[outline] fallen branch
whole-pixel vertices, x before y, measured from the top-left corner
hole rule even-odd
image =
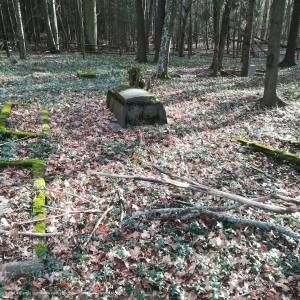
[[[14,226],[18,226],[35,223],[42,221],[44,221],[58,218],[63,217],[69,214],[92,213],[103,213],[103,211],[101,210],[79,210],[77,211],[67,211],[64,213],[57,215],[51,216],[44,218],[37,219],[24,221],[22,222],[13,223],[10,225]]]
[[[22,236],[39,237],[45,237],[60,236],[64,234],[62,232],[46,233],[40,233],[24,231],[12,231],[0,230],[0,234],[9,235],[18,235]]]
[[[164,177],[166,178],[159,179],[151,177],[145,177],[141,176],[117,174],[103,173],[97,173],[97,175],[108,177],[125,179],[129,179],[137,181],[144,181],[161,184],[167,184],[178,187],[186,188],[190,189],[194,191],[203,191],[209,194],[225,198],[244,204],[248,206],[260,208],[260,209],[272,212],[284,214],[285,213],[291,213],[299,211],[300,209],[299,207],[284,207],[273,205],[266,204],[255,201],[248,198],[231,193],[218,190],[191,180],[174,175],[169,172],[162,170],[159,167],[153,166],[162,173],[169,176],[169,177],[177,179],[182,181],[177,181]]]
[[[102,215],[94,227],[94,228],[91,233],[88,237],[87,241],[84,243],[84,247],[87,246],[87,245],[90,241],[93,235],[105,217],[112,209],[114,207],[112,206],[108,207],[107,209]]]
[[[254,200],[228,192],[221,191],[199,183],[188,179],[186,178],[177,176],[167,171],[163,170],[157,166],[154,166],[155,170],[156,169],[160,172],[172,178],[183,181],[189,184],[189,188],[193,190],[200,191],[204,191],[209,194],[220,197],[226,198],[234,201],[239,202],[248,206],[255,207],[268,211],[279,213],[289,213],[296,212],[300,210],[300,208],[296,207],[289,207],[289,208],[266,204],[258,202]]]
[[[194,206],[190,208],[173,208],[153,209],[148,211],[135,213],[129,218],[123,222],[123,226],[138,219],[144,219],[149,220],[157,218],[161,218],[162,215],[167,215],[169,218],[178,219],[178,218],[184,221],[191,218],[191,217],[196,218],[203,216],[207,216],[213,218],[215,221],[226,222],[236,225],[255,227],[260,229],[264,231],[271,231],[273,230],[279,233],[290,237],[296,240],[300,240],[300,234],[291,230],[288,228],[271,223],[253,220],[227,215],[217,212],[211,211],[204,207],[198,206]],[[184,217],[188,216],[188,218]]]

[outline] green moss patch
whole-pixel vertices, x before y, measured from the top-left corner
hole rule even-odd
[[[244,145],[250,146],[256,150],[267,154],[279,159],[285,160],[290,162],[295,165],[300,166],[300,155],[299,155],[285,151],[279,150],[267,145],[262,144],[255,141],[248,140],[244,138],[240,137],[236,137],[233,139]]]
[[[27,159],[29,160],[14,160],[10,161],[0,160],[0,168],[9,167],[32,168],[34,180],[34,187],[36,191],[36,195],[32,203],[32,211],[33,219],[37,220],[46,218],[47,212],[45,207],[46,203],[46,194],[45,190],[46,188],[46,184],[44,179],[45,171],[45,163],[40,160]],[[34,228],[35,232],[40,233],[46,233],[46,222],[43,220],[35,223]],[[48,250],[44,242],[39,242],[36,246],[36,252],[38,256],[42,255]]]
[[[85,72],[80,71],[82,70],[78,70],[76,71],[77,77],[82,78],[96,78],[97,76],[96,72],[93,71]]]
[[[11,130],[5,126],[7,126],[7,120],[9,117],[12,109],[14,105],[13,103],[5,103],[2,108],[1,112],[0,113],[0,135],[3,135],[4,137],[13,136],[22,137],[20,138],[27,137],[31,138],[38,137],[48,137],[50,134],[49,118],[49,114],[47,110],[43,109],[41,112],[42,128],[41,132],[33,132],[23,131]]]

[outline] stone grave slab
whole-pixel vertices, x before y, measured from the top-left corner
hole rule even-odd
[[[167,119],[165,110],[163,105],[160,101],[155,98],[155,96],[144,90],[135,88],[130,88],[122,91],[109,90],[107,94],[107,106],[113,113],[117,119],[120,125],[124,128],[130,126],[162,124],[167,124]]]

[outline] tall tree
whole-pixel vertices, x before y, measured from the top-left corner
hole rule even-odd
[[[292,17],[291,21],[289,34],[287,47],[284,59],[283,60],[279,65],[281,67],[288,67],[296,65],[295,58],[295,54],[297,46],[300,20],[300,0],[294,0],[294,3]]]
[[[176,15],[177,1],[178,0],[166,0],[166,4],[165,11],[166,12],[163,29],[159,56],[157,67],[157,77],[163,79],[168,79],[169,77],[168,72],[169,60],[171,40],[173,34],[174,24],[174,20]]]
[[[82,4],[82,0],[78,0],[76,1],[78,20],[78,29],[79,27],[78,39],[80,44],[80,48],[82,53],[83,59],[85,59],[85,54],[84,37],[84,24],[83,19]]]
[[[84,20],[84,27],[85,35],[86,49],[89,51],[95,52],[97,49],[97,13],[96,0],[83,0]]]
[[[54,53],[58,52],[57,44],[55,42],[54,36],[52,30],[50,18],[48,6],[48,1],[46,0],[42,0],[43,9],[44,15],[44,21],[46,29],[47,35],[47,41],[51,52]]]
[[[221,69],[222,67],[223,57],[225,48],[225,44],[229,30],[230,16],[231,11],[234,5],[236,0],[226,0],[223,16],[222,15],[221,29],[219,43],[218,63],[218,68]]]
[[[137,37],[137,53],[136,58],[137,62],[142,63],[147,62],[147,52],[146,41],[145,22],[143,6],[143,2],[140,0],[135,0],[136,19]]]
[[[156,15],[157,13],[155,24],[155,50],[154,61],[155,63],[158,62],[160,46],[161,46],[161,40],[162,32],[164,24],[165,14],[165,10],[166,0],[158,0],[157,4],[157,8]]]
[[[2,7],[0,3],[0,18],[2,30],[2,35],[3,33],[5,47],[7,55],[7,57],[10,57],[9,47],[8,44],[8,40],[6,28],[3,16]]]
[[[280,45],[282,29],[285,7],[285,0],[273,0],[270,13],[270,29],[269,38],[267,59],[266,68],[266,73],[264,89],[264,95],[261,101],[261,105],[265,107],[280,106],[285,104],[278,98],[276,90],[277,86],[278,76],[278,66],[280,54]]]
[[[219,70],[219,52],[220,32],[220,27],[221,13],[224,2],[224,0],[213,0],[213,18],[214,38],[214,48],[213,59],[212,63],[211,68],[213,71],[212,75],[217,77]]]
[[[252,38],[253,26],[254,15],[255,5],[256,0],[248,0],[247,16],[246,21],[246,26],[244,32],[242,50],[242,61],[241,76],[245,76],[244,77],[248,76],[249,65],[250,57],[250,50]]]
[[[180,26],[178,52],[179,50],[179,57],[183,57],[184,55],[185,36],[188,18],[189,14],[191,10],[192,2],[192,0],[184,0],[182,1],[181,14],[181,22]]]
[[[18,45],[19,49],[20,59],[26,59],[26,47],[24,30],[23,26],[22,15],[21,11],[20,4],[19,0],[13,0],[14,5],[15,9],[15,14],[17,26]]]
[[[56,0],[50,0],[50,15],[51,17],[50,22],[53,34],[53,38],[56,46],[56,49],[59,50],[59,39],[58,24],[57,20],[56,5]]]

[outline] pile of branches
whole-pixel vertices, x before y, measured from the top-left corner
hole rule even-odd
[[[175,175],[156,166],[153,167],[160,172],[161,177],[147,177],[141,176],[106,173],[97,173],[97,175],[105,177],[117,178],[127,180],[151,182],[155,184],[166,185],[182,188],[195,192],[200,192],[215,196],[236,202],[236,204],[219,207],[211,207],[180,201],[181,207],[159,208],[134,213],[123,220],[122,225],[124,226],[138,220],[169,219],[178,219],[186,222],[198,218],[207,217],[216,221],[230,223],[239,226],[244,226],[255,227],[265,231],[275,231],[279,233],[290,237],[300,242],[300,234],[286,227],[280,226],[273,223],[254,220],[231,215],[227,212],[232,211],[241,210],[247,208],[259,209],[266,212],[280,214],[290,214],[300,211],[300,199],[296,199],[281,195],[272,195],[255,199],[242,196],[229,192],[222,191],[189,179]],[[284,205],[278,205],[271,202],[276,199],[282,201]],[[184,208],[181,204],[185,204]],[[267,201],[270,203],[263,203]]]

